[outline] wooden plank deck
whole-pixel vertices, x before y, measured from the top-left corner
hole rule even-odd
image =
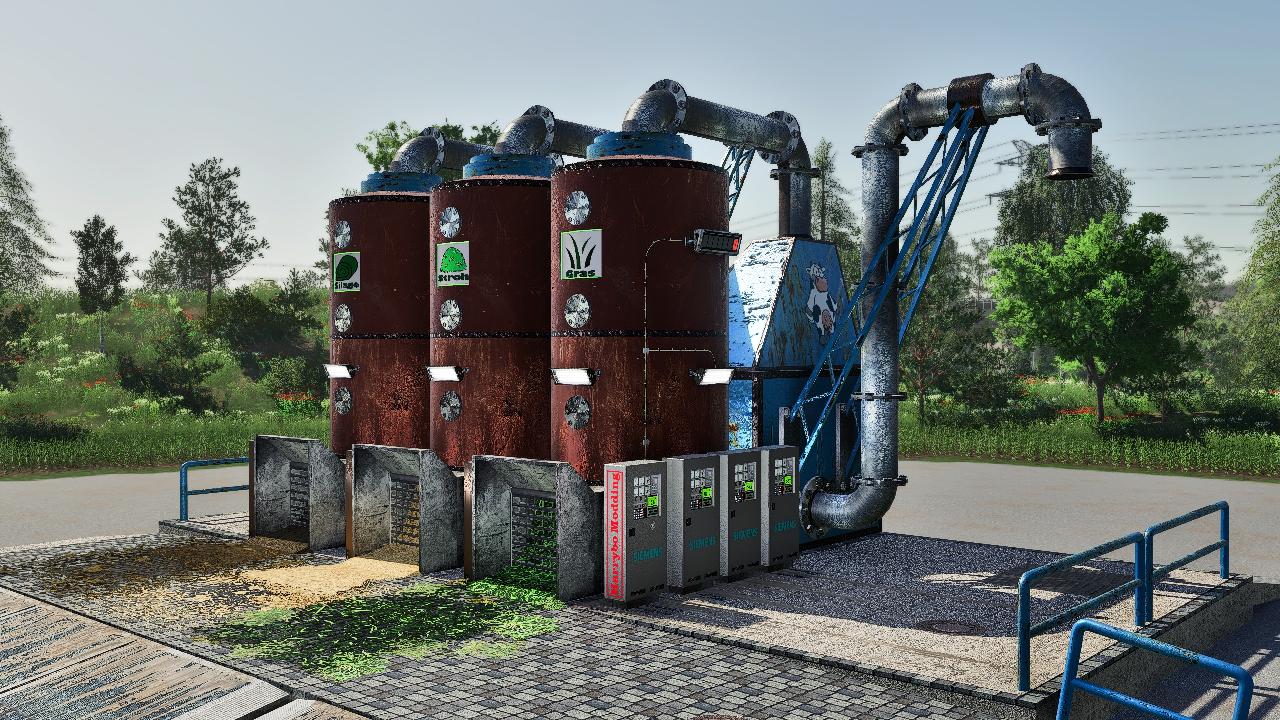
[[[249,676],[11,592],[0,590],[0,714],[7,720],[50,720],[56,718],[95,718],[129,720],[176,718],[183,720],[240,720],[285,702],[289,693]]]

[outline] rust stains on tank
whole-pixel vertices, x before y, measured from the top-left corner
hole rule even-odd
[[[570,463],[590,482],[600,482],[604,463],[726,449],[727,387],[698,385],[690,370],[727,366],[727,258],[695,253],[682,242],[697,229],[727,229],[727,177],[720,168],[702,163],[665,158],[612,158],[579,163],[557,170],[552,179],[551,318],[552,368],[587,368],[600,373],[591,386],[555,385],[551,393],[552,456]],[[571,278],[573,265],[582,265],[585,248],[581,243],[562,248],[562,233],[598,229],[598,235],[572,235],[574,239],[586,237],[601,255],[598,278]],[[575,192],[585,193],[590,210],[577,224],[566,217],[566,201]],[[589,318],[574,328],[565,312],[574,295],[581,295],[589,305]]]
[[[548,255],[550,180],[507,176],[486,176],[446,183],[433,190],[431,238],[433,253],[431,296],[431,366],[464,368],[460,381],[430,382],[431,447],[448,465],[461,468],[476,454],[545,459],[550,456],[550,425],[548,418],[550,379]],[[440,220],[447,211],[457,224],[449,238]],[[465,279],[457,269],[465,262]]]
[[[428,229],[431,219],[428,193],[370,193],[334,200],[330,205],[330,254],[338,260],[330,263],[330,362],[358,367],[352,378],[330,381],[331,448],[343,456],[354,442],[426,448],[430,439],[426,371],[430,348],[428,311],[430,256]],[[350,409],[339,413],[339,392],[350,394]],[[344,247],[338,245],[340,223],[345,223],[350,235]],[[358,290],[335,291],[336,278],[344,278],[340,289],[349,289],[353,279],[358,279]],[[337,273],[344,253],[359,254]],[[346,276],[356,267],[359,275]]]

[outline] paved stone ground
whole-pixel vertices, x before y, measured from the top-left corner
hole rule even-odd
[[[934,699],[929,689],[656,630],[571,608],[556,613],[561,630],[528,640],[516,656],[499,660],[443,655],[414,660],[396,657],[384,672],[341,683],[330,682],[279,662],[228,657],[231,649],[194,642],[195,629],[208,622],[197,602],[189,606],[195,617],[177,618],[167,611],[159,621],[146,621],[133,612],[120,612],[120,599],[109,594],[83,596],[68,592],[55,597],[42,593],[42,579],[21,569],[69,553],[80,553],[104,543],[77,543],[0,551],[0,564],[9,569],[0,582],[58,604],[118,623],[132,631],[305,693],[309,696],[376,718],[421,717],[425,710],[441,717],[483,718],[691,718],[706,714],[726,713],[748,718],[876,718],[881,720],[1002,717],[1006,711],[994,705],[982,711],[960,708]],[[136,536],[104,541],[118,550],[159,548],[191,541],[180,537]],[[309,554],[303,562],[334,562],[334,557]],[[197,582],[188,592],[201,592]]]

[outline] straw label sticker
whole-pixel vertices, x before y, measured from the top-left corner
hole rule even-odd
[[[361,288],[361,265],[359,252],[334,252],[333,257],[333,268],[332,272],[333,286],[333,292],[358,292]]]
[[[436,265],[435,282],[437,287],[458,286],[465,286],[469,285],[470,258],[469,253],[469,242],[459,242],[437,243],[436,248]]]
[[[601,229],[588,229],[562,232],[560,236],[560,279],[598,279],[602,277],[603,238]]]

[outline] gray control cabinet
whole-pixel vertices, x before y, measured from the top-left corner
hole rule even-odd
[[[644,601],[665,587],[667,578],[667,520],[665,514],[670,511],[664,498],[667,472],[667,462],[646,460],[607,464],[604,468],[605,485],[604,528],[604,597],[629,606]]]
[[[778,445],[760,448],[762,475],[761,483],[765,494],[761,507],[761,542],[762,562],[770,571],[785,568],[793,564],[799,554],[799,497],[795,478],[798,458],[798,448],[791,446]]]
[[[691,592],[714,580],[720,571],[719,545],[720,541],[719,491],[720,454],[681,455],[667,460],[666,500],[668,504],[667,521],[667,589],[678,592]]]
[[[761,469],[761,454],[759,448],[750,450],[720,452],[719,503],[719,536],[720,576],[727,578],[738,578],[759,567],[761,563]]]

